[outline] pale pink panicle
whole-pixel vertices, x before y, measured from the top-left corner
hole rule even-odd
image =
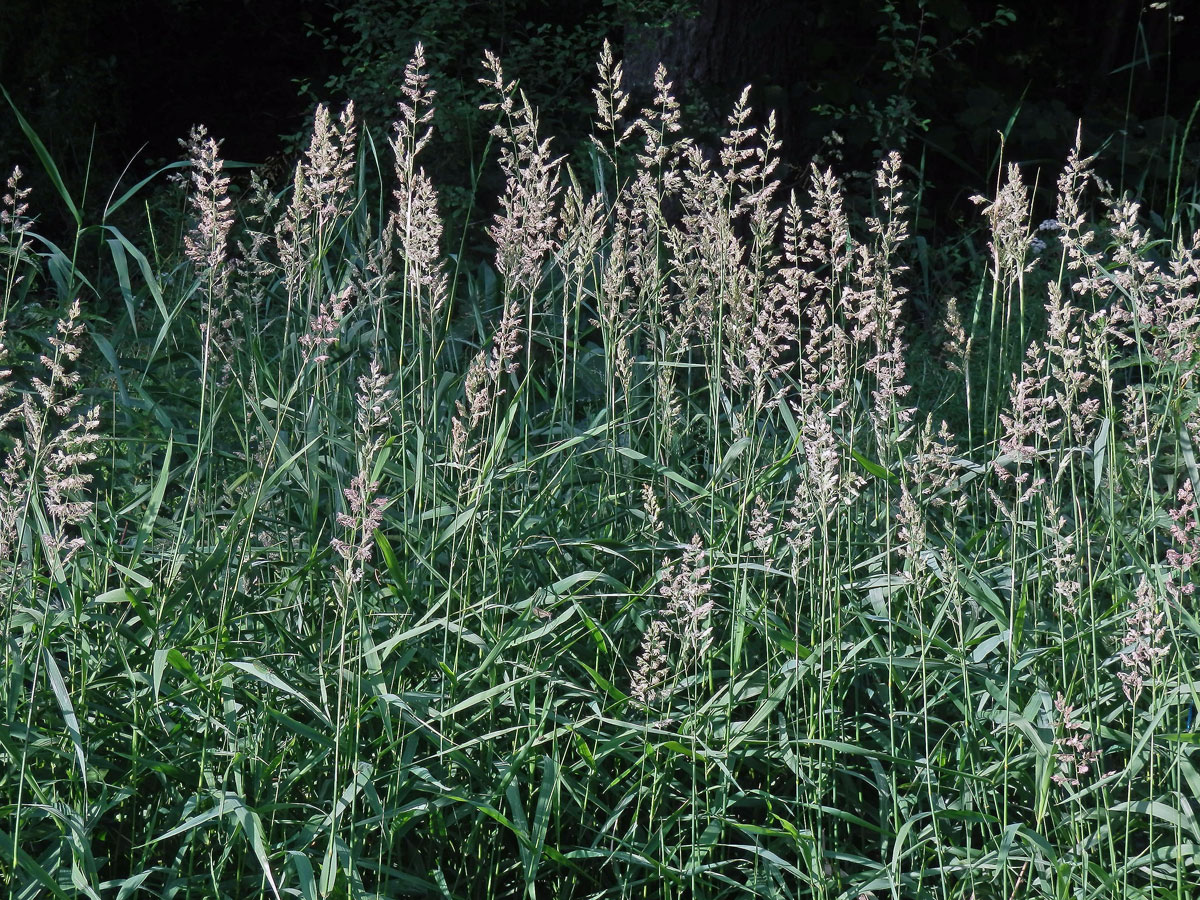
[[[11,552],[19,545],[20,537],[19,525],[24,517],[26,492],[23,488],[27,482],[29,461],[24,442],[17,438],[5,458],[4,464],[0,472],[0,567],[10,559]]]
[[[343,491],[349,510],[336,515],[337,524],[346,530],[349,541],[336,538],[331,541],[332,548],[348,563],[346,577],[349,582],[359,582],[363,576],[363,565],[371,560],[373,533],[380,527],[387,504],[386,498],[377,496],[378,482],[369,482],[360,474],[353,478],[350,486]]]
[[[1190,569],[1200,558],[1200,534],[1196,522],[1197,504],[1191,479],[1184,481],[1177,493],[1178,507],[1168,513],[1172,521],[1171,530],[1172,538],[1185,549],[1182,553],[1173,549],[1167,550],[1167,560],[1172,567],[1182,570]]]
[[[1076,718],[1076,708],[1068,704],[1063,694],[1058,693],[1054,705],[1059,717],[1060,735],[1055,738],[1054,745],[1057,751],[1055,758],[1059,764],[1059,771],[1052,776],[1052,780],[1061,787],[1077,788],[1082,785],[1082,777],[1090,773],[1099,758],[1099,752],[1091,746],[1091,732],[1087,724]]]
[[[505,374],[514,375],[519,371],[519,356],[524,345],[523,308],[519,300],[513,299],[506,304],[496,333],[494,337],[489,372],[493,380],[498,381],[502,370]]]
[[[806,563],[818,531],[824,528],[840,509],[853,505],[866,485],[866,481],[846,465],[834,425],[841,410],[840,406],[831,414],[814,401],[806,402],[803,397],[791,404],[802,435],[802,467],[784,525],[786,541],[794,556],[797,569]]]
[[[422,42],[415,45],[413,55],[406,65],[400,91],[403,97],[396,105],[401,115],[395,124],[396,138],[405,145],[406,156],[410,160],[427,145],[433,134],[429,125],[433,117],[432,103],[437,93],[429,87],[430,76],[425,70],[426,61]]]
[[[654,99],[651,108],[643,112],[635,126],[641,130],[644,140],[643,147],[637,158],[639,166],[644,170],[649,171],[666,163],[673,146],[666,138],[682,129],[680,106],[672,92],[673,83],[667,80],[667,69],[659,62],[653,78]]]
[[[642,487],[642,493],[643,509],[647,526],[651,531],[659,532],[663,529],[661,505],[652,483],[646,482]]]
[[[773,543],[776,531],[776,522],[765,499],[759,494],[755,499],[752,514],[748,525],[747,536],[752,544],[759,553],[764,554],[768,553]]]
[[[452,424],[452,453],[455,464],[462,468],[472,468],[477,460],[476,447],[471,444],[471,433],[491,415],[496,399],[505,392],[498,387],[491,372],[491,361],[486,350],[482,349],[475,354],[463,378],[463,398],[455,403],[456,412]]]
[[[7,228],[17,228],[25,218],[28,210],[27,199],[32,189],[20,187],[20,182],[23,174],[19,166],[14,167],[6,183],[7,191],[0,206],[0,226]]]
[[[1015,373],[1011,376],[1008,410],[1000,413],[1001,431],[999,446],[1002,455],[993,463],[993,469],[1002,481],[1012,482],[1017,492],[1016,504],[1028,502],[1041,488],[1044,478],[1033,478],[1030,464],[1049,448],[1053,431],[1062,419],[1053,416],[1057,409],[1055,399],[1048,389],[1050,379],[1042,363],[1042,347],[1035,342],[1029,349],[1023,362],[1020,379]],[[1003,509],[1009,509],[994,493],[993,500]]]
[[[506,303],[490,351],[481,348],[472,359],[463,378],[463,399],[456,401],[456,413],[452,427],[452,453],[456,464],[466,467],[473,465],[475,455],[469,446],[470,433],[490,416],[498,399],[506,393],[500,385],[503,375],[515,376],[519,372],[521,351],[524,346],[524,308],[517,298]]]
[[[315,210],[321,228],[344,214],[347,197],[353,185],[353,174],[355,163],[356,128],[353,102],[348,102],[334,125],[327,107],[319,105],[314,116],[314,127],[310,144],[301,167],[301,191],[310,209]]]
[[[1062,612],[1067,615],[1075,615],[1079,610],[1079,601],[1083,588],[1082,568],[1080,562],[1080,554],[1076,536],[1071,533],[1066,516],[1062,514],[1053,493],[1048,493],[1042,498],[1045,505],[1045,528],[1050,541],[1050,552],[1045,558],[1046,569],[1054,580],[1053,594]]]
[[[389,500],[378,493],[379,483],[370,477],[386,438],[383,429],[390,422],[395,391],[389,385],[390,379],[383,371],[378,358],[373,358],[368,372],[360,377],[358,383],[356,427],[360,448],[359,470],[343,493],[346,509],[335,517],[337,524],[345,530],[345,538],[333,538],[331,545],[347,564],[342,574],[347,583],[356,583],[362,579],[365,564],[370,561],[373,534],[381,525],[383,515]]]
[[[242,229],[238,244],[238,254],[234,261],[233,284],[230,293],[242,299],[247,309],[259,309],[268,297],[270,286],[278,270],[276,261],[270,256],[271,224],[280,199],[260,173],[252,170],[250,177],[250,189],[247,199],[241,208]],[[230,357],[243,340],[235,333],[234,325],[243,320],[243,311],[232,304],[226,319],[218,323],[223,351]]]
[[[80,303],[76,299],[56,325],[55,332],[47,339],[54,353],[39,356],[46,377],[34,376],[30,380],[33,391],[21,393],[19,400],[0,412],[0,428],[16,425],[19,432],[6,458],[0,489],[0,520],[12,523],[26,518],[28,499],[40,493],[50,531],[40,534],[44,547],[57,554],[60,565],[87,544],[77,530],[91,517],[95,504],[88,491],[93,478],[85,467],[97,458],[96,445],[100,438],[100,407],[86,407],[80,387],[81,376],[69,366],[81,356],[80,339],[84,331]],[[41,490],[31,495],[27,482],[35,481]],[[11,547],[14,536],[7,532],[2,546]],[[0,400],[12,396],[12,390],[0,390]]]
[[[605,38],[597,67],[599,78],[599,86],[593,90],[597,108],[596,129],[601,132],[611,133],[613,145],[618,147],[633,131],[635,126],[631,124],[622,127],[623,117],[629,102],[629,97],[623,88],[623,70],[622,63],[614,58],[610,42]],[[611,152],[611,147],[598,138],[593,136],[593,141],[599,149],[607,155]]]
[[[390,421],[395,393],[395,389],[389,386],[391,379],[383,370],[378,357],[372,359],[368,372],[358,378],[358,383],[356,424],[361,437],[369,438],[367,445],[369,453],[374,454],[380,447],[384,436],[378,432]]]
[[[1136,703],[1147,681],[1152,681],[1159,662],[1168,654],[1166,639],[1165,612],[1160,609],[1150,580],[1144,574],[1138,585],[1129,615],[1126,620],[1126,632],[1122,638],[1122,649],[1120,655],[1122,671],[1118,674],[1125,694],[1131,705]]]
[[[881,216],[866,219],[873,246],[857,246],[857,265],[852,268],[853,285],[843,292],[839,302],[852,326],[852,338],[868,347],[869,355],[864,368],[873,376],[871,418],[879,445],[897,445],[908,437],[915,410],[901,402],[912,388],[906,381],[906,346],[901,318],[906,292],[902,278],[908,267],[899,261],[899,249],[908,236],[907,207],[901,177],[902,159],[893,151],[882,162],[876,174],[876,187],[880,196]]]
[[[548,142],[538,142],[536,117],[523,95],[520,109],[514,103],[515,82],[505,82],[499,60],[489,52],[485,63],[494,78],[480,81],[502,94],[498,102],[483,105],[486,110],[501,109],[510,125],[507,130],[498,125],[493,133],[506,141],[501,151],[501,165],[508,179],[502,209],[489,233],[497,245],[497,263],[510,288],[489,353],[481,349],[473,358],[463,379],[464,399],[456,402],[457,414],[452,425],[452,454],[459,466],[471,466],[475,457],[469,446],[470,433],[492,413],[496,400],[506,392],[500,385],[502,375],[515,376],[519,371],[521,353],[524,348],[527,328],[523,295],[518,288],[532,289],[540,278],[542,257],[553,248],[554,215],[553,201],[558,192],[558,162],[548,156]]]
[[[342,321],[352,300],[354,290],[352,286],[347,286],[342,292],[332,295],[320,304],[318,313],[311,318],[306,333],[298,339],[304,350],[304,356],[307,361],[317,364],[327,361],[329,348],[337,342]]]
[[[968,494],[961,488],[960,477],[963,473],[963,464],[956,456],[955,437],[948,424],[943,420],[935,432],[931,415],[927,415],[926,420],[918,431],[914,451],[904,464],[909,471],[921,505],[933,509],[946,509],[956,518],[962,517],[969,500]]]
[[[1197,504],[1192,483],[1189,478],[1177,491],[1178,507],[1169,513],[1171,520],[1171,534],[1176,546],[1165,551],[1168,570],[1164,583],[1165,594],[1172,603],[1179,604],[1194,596],[1196,588],[1192,572],[1200,558],[1200,525],[1197,521]]]
[[[1096,235],[1087,225],[1087,217],[1083,196],[1088,184],[1097,180],[1091,169],[1095,156],[1085,157],[1081,156],[1081,125],[1077,130],[1076,139],[1068,157],[1067,164],[1057,181],[1057,207],[1054,222],[1059,239],[1067,250],[1067,266],[1072,271],[1083,269],[1092,256],[1088,248]]]
[[[667,644],[670,633],[670,627],[664,620],[655,618],[651,622],[642,640],[637,662],[631,680],[631,694],[637,702],[645,706],[650,706],[666,698],[669,673],[667,650]]]
[[[1064,295],[1056,280],[1047,283],[1048,298],[1045,307],[1047,315],[1047,339],[1044,351],[1049,360],[1049,394],[1057,413],[1057,419],[1051,424],[1056,427],[1056,443],[1061,446],[1073,446],[1090,440],[1092,426],[1098,416],[1100,405],[1099,398],[1088,396],[1097,379],[1089,367],[1089,357],[1083,342],[1082,309],[1072,304],[1069,296]],[[1060,468],[1069,461],[1070,455],[1064,452]]]
[[[220,379],[227,380],[231,372],[231,357],[239,342],[235,327],[240,320],[240,312],[231,308],[231,282],[241,263],[230,260],[228,254],[229,236],[235,219],[229,192],[230,178],[224,172],[224,164],[219,154],[220,142],[209,136],[204,126],[194,126],[187,142],[180,142],[188,150],[193,188],[188,199],[194,215],[194,226],[184,237],[185,253],[203,279],[206,287],[199,325],[204,342],[202,364],[207,371],[213,347],[224,356]]]
[[[1018,164],[1008,164],[1006,182],[998,190],[995,200],[990,201],[986,198],[978,195],[971,198],[977,205],[982,205],[992,231],[992,239],[989,245],[993,260],[993,279],[1007,292],[1033,267],[1027,260],[1035,239],[1029,228],[1028,218],[1031,204],[1029,192],[1024,182]]]
[[[193,126],[188,140],[180,143],[187,149],[192,170],[193,191],[188,199],[196,219],[194,226],[184,239],[185,252],[188,258],[207,278],[215,293],[222,293],[227,284],[228,273],[226,265],[229,233],[233,224],[234,216],[228,192],[230,180],[223,172],[224,164],[219,154],[220,142],[209,136],[204,126]]]
[[[314,113],[313,132],[308,149],[294,170],[292,199],[275,227],[276,245],[289,295],[295,295],[305,282],[311,261],[321,254],[321,242],[326,240],[331,228],[348,213],[356,155],[356,129],[353,104],[349,103],[334,124],[326,105],[319,105]]]
[[[445,271],[440,245],[443,228],[438,209],[438,197],[432,181],[414,160],[431,139],[432,102],[436,94],[428,85],[423,47],[419,42],[405,70],[401,92],[404,97],[398,104],[400,113],[392,143],[395,160],[396,185],[392,193],[398,205],[392,215],[390,231],[398,238],[404,261],[404,273],[408,295],[415,304],[421,325],[429,333],[439,321],[448,296],[448,277]]]
[[[711,591],[710,568],[705,562],[707,554],[697,534],[686,547],[680,563],[667,569],[663,576],[660,593],[667,602],[667,610],[671,613],[676,625],[676,634],[690,652],[693,659],[702,657],[711,643],[712,628],[707,624],[714,602],[707,597]]]
[[[951,297],[947,302],[942,323],[942,327],[946,337],[943,347],[948,357],[946,364],[948,368],[960,374],[965,374],[971,351],[972,339],[968,337],[959,310],[957,298]]]
[[[484,64],[493,77],[479,80],[499,93],[500,100],[482,105],[481,109],[502,111],[501,123],[493,127],[492,134],[502,141],[499,156],[501,168],[506,177],[506,188],[499,201],[501,208],[488,232],[496,246],[497,269],[505,277],[508,287],[518,293],[534,290],[541,278],[543,261],[555,247],[553,238],[557,219],[555,200],[560,190],[559,177],[560,160],[550,154],[550,139],[539,139],[537,115],[522,92],[517,103],[516,83],[504,81],[500,60],[488,50]]]
[[[28,217],[28,206],[27,199],[32,189],[21,187],[22,172],[19,167],[14,167],[6,183],[7,190],[0,202],[0,246],[10,247],[12,252],[8,266],[10,287],[15,287],[25,276],[15,274],[18,261],[28,258],[28,253],[33,243],[26,237],[32,222]]]
[[[924,515],[906,484],[902,485],[897,514],[897,524],[898,552],[912,575],[919,571],[921,564],[921,555],[925,549],[927,537],[927,527]]]
[[[631,681],[631,691],[638,702],[646,706],[670,696],[669,680],[668,643],[671,638],[679,642],[680,652],[677,675],[700,663],[712,643],[711,615],[714,605],[709,595],[711,591],[710,566],[706,564],[707,554],[697,534],[686,546],[681,560],[665,569],[661,575],[659,593],[665,603],[656,613],[644,636]]]
[[[474,460],[470,458],[469,433],[461,415],[455,415],[452,421],[451,448],[452,457],[456,465],[463,468],[473,465]]]
[[[485,355],[481,351],[473,359],[467,370],[464,381],[464,402],[459,402],[458,407],[460,417],[466,419],[469,427],[474,428],[491,414],[495,397],[503,392],[492,387],[492,378]]]

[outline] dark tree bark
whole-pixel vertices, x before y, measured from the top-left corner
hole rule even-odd
[[[807,98],[807,36],[813,34],[820,5],[794,0],[698,0],[696,15],[673,22],[667,29],[635,28],[626,32],[624,51],[627,82],[635,96],[650,97],[654,73],[660,62],[665,66],[676,95],[683,98],[704,96],[724,112],[747,83],[756,88],[750,100],[760,121],[770,111],[777,113],[777,134],[793,152],[805,143],[797,132],[798,121],[791,112],[811,105],[800,98]]]
[[[661,61],[680,91],[702,85],[734,89],[752,81],[787,86],[803,76],[804,40],[813,23],[814,5],[784,0],[699,0],[697,15],[676,21],[666,30],[639,28],[626,35],[625,66],[631,86],[649,90],[657,64]]]
[[[1110,0],[1102,15],[1097,17],[1096,38],[1097,53],[1093,73],[1084,104],[1084,110],[1093,108],[1106,89],[1110,89],[1109,74],[1117,65],[1116,61],[1121,53],[1128,55],[1128,49],[1121,46],[1122,41],[1127,41],[1137,21],[1138,4],[1129,0]]]

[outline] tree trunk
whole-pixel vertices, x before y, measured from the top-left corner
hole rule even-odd
[[[640,27],[630,29],[625,40],[625,69],[630,85],[636,89],[650,90],[656,65],[662,61],[677,89],[684,91],[702,86],[736,90],[752,80],[761,81],[766,77],[774,84],[786,87],[803,75],[803,40],[811,25],[813,14],[809,5],[791,0],[698,0],[696,15],[674,21],[667,29]]]

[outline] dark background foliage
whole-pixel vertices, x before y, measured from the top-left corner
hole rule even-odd
[[[588,132],[595,56],[603,39],[613,40],[635,94],[647,92],[656,62],[666,62],[699,136],[715,134],[742,84],[753,83],[756,110],[777,109],[786,162],[801,176],[817,152],[847,171],[866,170],[882,150],[899,147],[920,179],[925,230],[975,215],[967,200],[995,177],[1001,131],[1008,134],[1005,158],[1043,167],[1048,186],[1082,119],[1088,149],[1105,145],[1105,175],[1160,207],[1180,156],[1186,123],[1200,95],[1200,55],[1191,51],[1200,36],[1200,14],[1188,3],[1149,4],[1131,0],[1073,0],[1050,4],[957,0],[326,0],[6,0],[0,39],[0,80],[45,142],[77,197],[88,179],[88,207],[99,210],[119,179],[123,189],[179,153],[177,142],[198,121],[224,140],[226,158],[285,169],[316,101],[355,99],[381,150],[400,75],[416,41],[424,41],[439,96],[439,152],[431,156],[449,214],[468,208],[490,122],[477,113],[483,49],[496,51],[542,113],[546,133],[556,135],[560,152],[570,153]],[[0,168],[21,163],[43,199],[48,197],[30,149],[8,109],[0,117]],[[51,234],[61,225],[47,198],[34,204]],[[1185,184],[1195,179],[1195,153],[1182,153]],[[840,149],[821,144],[833,129],[845,139]]]

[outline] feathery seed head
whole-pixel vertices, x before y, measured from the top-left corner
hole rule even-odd
[[[1160,660],[1167,656],[1165,613],[1159,607],[1153,586],[1144,574],[1140,580],[1126,620],[1126,631],[1121,641],[1122,645],[1120,656],[1122,670],[1118,675],[1129,704],[1135,705],[1147,681],[1152,683]]]
[[[1030,206],[1029,191],[1022,178],[1019,166],[1010,163],[1007,169],[1007,180],[993,201],[978,195],[971,198],[973,202],[984,207],[984,214],[992,230],[992,239],[989,245],[993,258],[993,277],[1007,291],[1033,266],[1026,261],[1030,251],[1033,237],[1029,232],[1028,217]]]
[[[321,303],[318,313],[311,318],[306,333],[299,338],[299,342],[303,348],[306,361],[318,364],[328,360],[327,350],[337,342],[342,321],[353,297],[353,286],[347,286],[341,293],[332,295]]]
[[[1076,718],[1076,708],[1068,704],[1063,694],[1058,693],[1054,703],[1055,709],[1059,715],[1059,726],[1061,733],[1055,738],[1054,745],[1058,752],[1054,755],[1059,764],[1059,771],[1052,776],[1054,783],[1064,787],[1078,788],[1082,785],[1081,778],[1092,770],[1099,758],[1099,752],[1091,747],[1091,733],[1086,723]]]
[[[193,126],[188,140],[180,142],[187,151],[192,169],[193,190],[188,200],[195,215],[195,224],[184,240],[185,251],[188,258],[206,278],[214,295],[222,295],[227,287],[229,273],[227,265],[227,244],[234,217],[228,192],[230,180],[223,172],[224,164],[219,155],[220,142],[209,136],[204,126]]]

